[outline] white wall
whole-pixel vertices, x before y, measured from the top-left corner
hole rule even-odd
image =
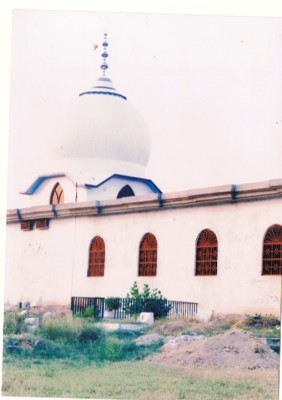
[[[152,288],[158,287],[168,299],[197,302],[204,308],[220,312],[258,312],[280,314],[281,276],[262,276],[262,248],[265,232],[272,224],[282,224],[281,211],[281,200],[272,200],[211,206],[154,211],[154,212],[71,218],[50,221],[50,229],[45,231],[21,232],[18,224],[8,225],[7,244],[6,301],[15,302],[25,298],[34,301],[69,303],[71,295],[100,297],[115,296],[125,296],[136,279],[141,286],[148,282]],[[195,247],[198,234],[205,228],[213,230],[218,238],[218,276],[195,276]],[[156,277],[138,277],[138,251],[140,242],[145,232],[151,232],[156,236],[158,243],[158,268]],[[89,244],[96,234],[104,238],[106,248],[105,277],[87,277]],[[19,280],[12,277],[18,276]]]
[[[75,220],[69,219],[67,222],[63,220],[51,220],[49,230],[38,230],[34,228],[32,231],[25,232],[20,230],[20,224],[14,224],[8,225],[7,233],[5,281],[5,303],[16,304],[20,301],[25,302],[30,302],[35,305],[39,305],[43,303],[69,303],[69,299],[71,295],[71,285],[73,262],[73,258],[72,251],[74,243],[74,228]]]
[[[124,178],[125,179],[117,178],[112,178],[99,187],[87,190],[87,200],[99,200],[116,199],[119,192],[124,186],[129,185],[133,191],[136,196],[141,195],[145,195],[153,193],[151,189],[143,182],[139,182]]]
[[[86,188],[83,186],[76,187],[75,182],[66,176],[64,177],[59,177],[55,178],[51,177],[46,179],[32,195],[22,195],[19,207],[29,207],[50,204],[50,197],[55,184],[59,182],[64,192],[64,203],[69,203],[99,200],[116,199],[119,192],[122,188],[128,184],[132,189],[136,196],[141,195],[146,195],[154,192],[144,183],[124,178],[113,178],[107,181],[103,184],[95,188]]]
[[[50,197],[53,189],[57,182],[60,184],[64,192],[64,202],[67,203],[75,202],[76,194],[76,188],[75,183],[71,181],[68,177],[59,177],[55,178],[51,177],[51,178],[46,179],[32,195],[27,195],[23,194],[21,198],[20,207],[29,207],[42,205],[46,205],[50,204]],[[79,193],[81,198],[81,201],[86,200],[85,189],[78,188]]]

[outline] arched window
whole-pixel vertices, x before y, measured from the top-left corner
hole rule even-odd
[[[262,275],[282,275],[282,225],[272,225],[267,231],[264,238],[263,247],[263,262]]]
[[[204,229],[199,235],[197,240],[196,249],[196,275],[217,275],[217,264],[218,244],[216,235],[210,229]]]
[[[129,185],[127,185],[123,187],[119,192],[117,196],[117,200],[118,199],[125,197],[135,196],[135,195],[132,189]]]
[[[139,261],[138,276],[157,276],[157,241],[154,235],[150,233],[146,233],[143,237],[140,244],[139,253]]]
[[[64,203],[64,193],[62,188],[60,184],[58,183],[57,182],[53,189],[51,193],[50,200],[50,204],[57,205],[55,204],[60,204]]]
[[[87,276],[90,277],[104,276],[105,256],[105,245],[104,240],[99,236],[97,236],[92,239],[90,246],[89,253],[89,262]]]

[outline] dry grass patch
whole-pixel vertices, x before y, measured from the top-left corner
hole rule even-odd
[[[261,400],[270,399],[276,400],[278,396],[278,371],[234,371],[229,370],[221,371],[211,369],[193,370],[151,365],[143,361],[137,362],[109,363],[98,366],[94,364],[69,363],[49,360],[36,364],[25,361],[5,365],[3,381],[3,395],[8,396],[64,397],[87,398],[127,399],[136,400],[168,400],[187,399],[200,400],[233,399],[248,400],[252,399]]]
[[[232,327],[243,323],[245,317],[241,315],[233,314],[227,315],[217,315],[208,322],[204,322],[200,321],[195,318],[177,318],[169,320],[162,320],[156,321],[154,327],[152,331],[166,336],[178,336],[184,334],[203,334],[207,336],[219,334],[224,332]]]

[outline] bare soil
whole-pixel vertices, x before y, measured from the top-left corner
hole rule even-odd
[[[189,343],[177,343],[172,346],[168,343],[163,346],[161,353],[147,358],[148,362],[168,365],[172,366],[191,367],[210,367],[230,369],[236,368],[252,370],[258,369],[260,370],[275,369],[279,369],[279,356],[258,338],[252,334],[236,328],[232,328],[226,332],[215,336],[207,337]]]
[[[160,353],[147,358],[146,361],[152,363],[183,367],[216,368],[258,370],[279,369],[279,355],[272,350],[265,342],[251,333],[244,330],[246,324],[246,320],[245,316],[234,314],[217,315],[208,322],[201,322],[195,319],[187,319],[169,320],[165,322],[156,323],[154,327],[150,331],[151,334],[156,334],[167,337]],[[55,315],[72,320],[72,314],[68,307],[50,305],[47,307],[33,307],[29,312],[30,316],[41,315],[48,311]],[[191,341],[168,340],[183,335],[205,336]]]
[[[28,310],[28,315],[31,317],[36,317],[44,315],[44,313],[51,312],[54,316],[68,320],[72,320],[72,312],[69,307],[69,306],[60,305],[56,305],[50,304],[52,305],[38,306],[34,306],[29,309]]]

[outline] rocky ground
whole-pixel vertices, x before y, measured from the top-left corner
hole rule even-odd
[[[222,334],[205,338],[203,335],[192,337],[187,335],[187,340],[174,338],[169,340],[164,344],[160,353],[147,358],[147,362],[190,367],[207,367],[224,368],[228,369],[233,368],[250,369],[248,370],[261,369],[275,369],[279,367],[279,355],[272,350],[263,341],[252,334],[239,329],[234,328]]]
[[[161,352],[147,358],[146,362],[185,367],[198,367],[203,368],[208,367],[232,369],[236,368],[254,370],[279,369],[279,355],[268,346],[266,339],[259,338],[245,328],[246,316],[235,315],[220,315],[207,322],[200,322],[195,319],[180,319],[156,322],[150,330],[136,339],[136,345],[150,345],[156,343],[162,343]],[[35,308],[19,311],[28,323],[32,323],[36,329],[40,320],[48,319],[53,316],[58,316],[68,320],[72,320],[72,313],[65,307],[54,307],[50,306],[46,308]],[[30,342],[26,344],[25,335],[18,335],[18,347],[30,346]],[[265,321],[272,327],[280,321],[271,318]],[[280,329],[280,325],[276,329]]]

